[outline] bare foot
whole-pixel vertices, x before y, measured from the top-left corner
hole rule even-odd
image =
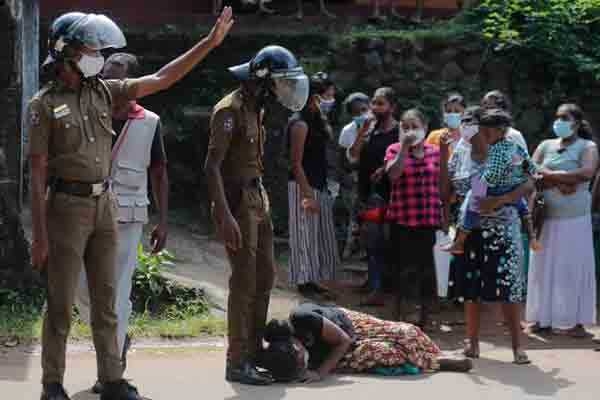
[[[480,357],[479,343],[478,340],[474,339],[466,339],[464,342],[464,349],[463,353],[465,357],[472,358],[476,359]]]

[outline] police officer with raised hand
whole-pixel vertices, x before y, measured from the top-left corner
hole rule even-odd
[[[226,377],[227,381],[253,385],[267,385],[273,381],[268,373],[261,372],[255,367],[262,345],[262,339],[275,273],[272,224],[267,194],[262,184],[265,132],[262,122],[264,109],[272,100],[292,111],[300,111],[308,99],[309,86],[308,79],[293,54],[286,49],[278,46],[270,46],[263,49],[248,63],[230,68],[231,73],[241,82],[240,88],[225,97],[215,106],[211,120],[211,131],[205,168],[212,200],[212,210],[218,231],[224,241],[231,266],[230,290],[228,304],[228,333],[229,345],[227,357]]]
[[[221,44],[233,24],[232,10],[226,7],[209,34],[188,51],[153,74],[134,79],[116,80],[102,80],[97,76],[105,63],[100,51],[110,48],[120,48],[126,45],[125,37],[117,25],[106,16],[74,12],[63,15],[53,22],[49,36],[49,54],[44,64],[54,79],[34,96],[29,107],[33,229],[32,262],[38,268],[47,268],[48,307],[43,326],[42,347],[43,390],[41,400],[69,400],[62,384],[65,370],[65,349],[70,326],[72,305],[82,266],[86,271],[90,295],[93,338],[97,355],[98,375],[103,387],[100,400],[141,400],[136,388],[122,378],[121,352],[118,345],[114,282],[117,240],[117,213],[109,182],[112,138],[112,110],[127,102],[168,88],[187,74],[215,48]]]

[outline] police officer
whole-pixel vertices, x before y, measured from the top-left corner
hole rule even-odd
[[[307,101],[309,88],[308,79],[293,54],[286,49],[278,46],[270,46],[263,49],[248,63],[230,68],[231,73],[241,82],[241,87],[225,97],[215,106],[211,120],[211,131],[205,168],[212,198],[212,210],[218,230],[224,241],[231,266],[230,290],[228,304],[228,335],[229,343],[226,376],[228,381],[254,385],[265,385],[273,382],[269,375],[256,370],[256,358],[261,344],[275,272],[272,225],[269,208],[269,201],[261,180],[263,173],[262,159],[265,133],[262,123],[263,109],[268,101],[275,101],[292,111],[300,111]]]
[[[103,80],[97,76],[104,64],[101,49],[125,47],[126,42],[122,31],[106,16],[73,12],[59,17],[51,26],[49,38],[49,56],[44,64],[54,79],[37,93],[30,102],[29,117],[31,142],[33,231],[32,262],[38,268],[47,267],[48,307],[43,326],[42,349],[43,389],[42,400],[69,400],[62,384],[65,370],[65,349],[71,321],[71,311],[82,265],[85,269],[89,284],[93,338],[97,354],[98,376],[104,387],[100,400],[136,400],[141,398],[135,388],[122,379],[123,371],[117,337],[117,318],[115,310],[116,210],[109,183],[112,138],[114,134],[111,124],[113,106],[117,109],[126,102],[166,89],[183,77],[213,49],[221,43],[233,24],[231,8],[226,8],[209,34],[186,53],[153,74],[135,79]],[[47,182],[51,183],[47,196]]]

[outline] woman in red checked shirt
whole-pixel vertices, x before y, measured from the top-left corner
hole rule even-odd
[[[423,114],[418,109],[412,109],[405,112],[401,119],[399,141],[388,148],[385,158],[387,172],[392,185],[390,202],[386,217],[391,227],[391,246],[394,250],[390,256],[397,273],[399,290],[399,304],[412,300],[420,304],[420,314],[417,324],[423,328],[427,325],[429,311],[437,296],[437,288],[433,250],[436,230],[441,226],[440,175],[440,154],[439,147],[425,143],[427,128],[427,122]]]

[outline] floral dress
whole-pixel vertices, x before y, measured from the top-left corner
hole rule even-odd
[[[526,283],[523,267],[524,257],[520,218],[517,209],[513,206],[509,205],[503,207],[490,216],[482,216],[480,222],[480,228],[472,231],[465,242],[464,254],[453,257],[450,266],[449,289],[449,297],[458,301],[518,303],[525,301]],[[452,180],[452,171],[464,170],[460,160],[456,160],[457,165],[450,168]],[[463,186],[467,182],[461,180]],[[462,191],[467,188],[461,187]]]

